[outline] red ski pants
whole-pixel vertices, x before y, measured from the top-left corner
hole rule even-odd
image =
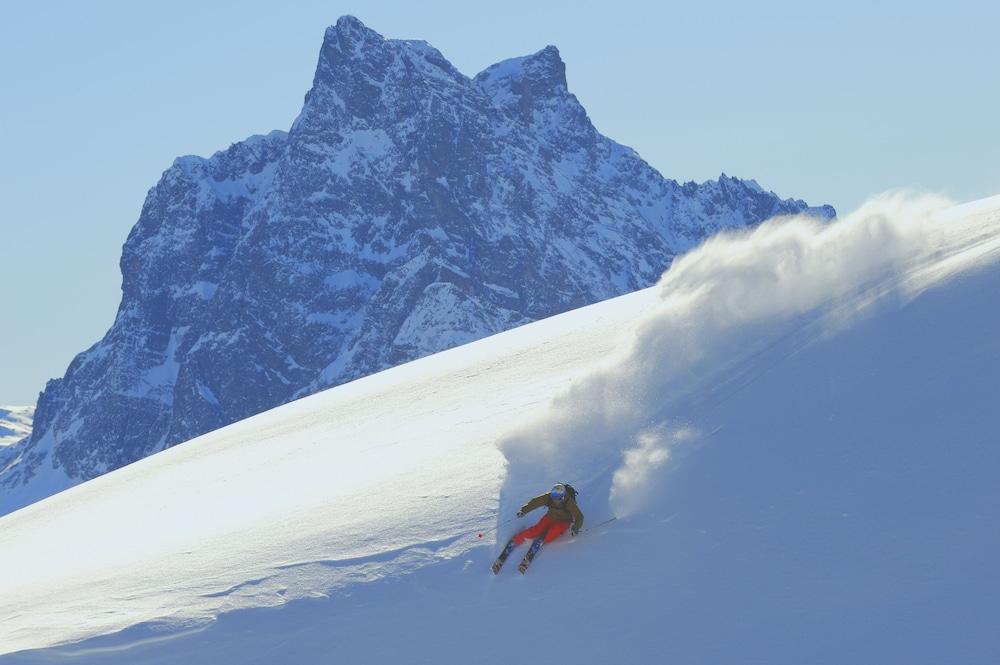
[[[514,536],[513,540],[516,545],[520,545],[527,540],[536,538],[544,534],[545,543],[549,543],[565,533],[572,523],[568,521],[559,521],[552,519],[546,514],[536,524],[521,531]]]

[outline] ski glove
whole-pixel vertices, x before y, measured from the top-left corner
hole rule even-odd
[[[524,516],[524,512],[519,510],[516,514],[517,519],[518,518],[522,518]]]
[[[575,528],[571,529],[571,536],[575,537],[576,536],[579,534],[580,530],[578,528]]]

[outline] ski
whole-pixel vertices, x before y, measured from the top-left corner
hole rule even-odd
[[[492,565],[491,569],[494,575],[498,574],[509,555],[516,546],[512,537],[500,553]]]
[[[544,543],[544,537],[537,537],[532,543],[527,553],[526,553],[519,566],[519,571],[524,574],[533,560],[540,550]]]

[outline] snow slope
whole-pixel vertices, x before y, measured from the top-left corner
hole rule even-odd
[[[0,662],[149,663],[287,662],[414,663],[542,661],[714,663],[996,663],[1000,657],[997,617],[1000,500],[996,405],[1000,396],[1000,198],[948,210],[940,199],[885,197],[829,226],[801,218],[766,224],[752,232],[717,237],[676,262],[657,286],[442,353],[309,397],[183,444],[0,518],[0,570],[15,571],[0,582]],[[523,500],[555,479],[574,481],[590,525],[616,513],[621,519],[545,549],[524,578],[511,566],[495,579],[486,570],[498,544],[475,533],[499,522],[501,538],[514,528],[505,522]]]
[[[35,406],[0,406],[0,448],[11,445],[30,435]]]

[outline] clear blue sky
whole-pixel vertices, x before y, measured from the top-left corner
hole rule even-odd
[[[556,44],[566,62],[569,84],[603,133],[633,148],[669,178],[701,181],[725,173],[754,179],[780,194],[850,210],[868,196],[895,187],[941,192],[963,201],[1000,193],[1000,11],[995,3],[849,2],[601,2],[292,2],[234,1],[6,2],[0,27],[0,236],[0,282],[4,289],[0,343],[0,404],[31,404],[47,379],[62,375],[73,355],[97,341],[112,323],[120,297],[119,251],[148,191],[178,154],[210,154],[252,134],[290,127],[310,83],[325,27],[349,13],[388,37],[426,39],[469,76],[494,62]]]

